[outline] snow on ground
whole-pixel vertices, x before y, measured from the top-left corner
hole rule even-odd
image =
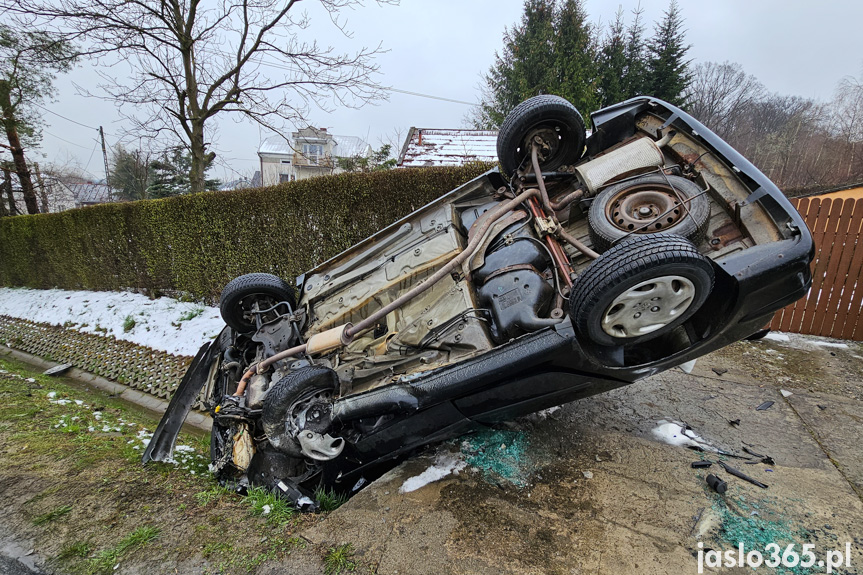
[[[105,292],[27,289],[23,288],[0,288],[0,315],[72,328],[85,333],[110,336],[177,355],[194,356],[203,344],[213,339],[225,327],[218,308],[163,297],[156,299],[129,292]]]
[[[433,465],[428,468],[419,475],[411,477],[404,481],[399,490],[400,493],[406,493],[414,491],[428,484],[439,480],[451,474],[457,474],[468,465],[464,460],[450,454],[438,454]]]
[[[652,435],[661,441],[670,445],[679,446],[694,447],[709,451],[717,451],[717,449],[710,444],[684,425],[675,421],[659,420],[657,427],[652,430]]]

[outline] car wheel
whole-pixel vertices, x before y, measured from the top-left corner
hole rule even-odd
[[[304,456],[319,460],[327,460],[338,456],[344,446],[344,440],[328,436],[331,425],[330,417],[333,398],[338,386],[338,377],[334,370],[321,366],[309,366],[289,373],[270,388],[265,399],[261,417],[262,426],[271,444],[275,449],[293,456]],[[309,439],[297,437],[301,433],[309,435]]]
[[[226,324],[238,332],[243,333],[255,332],[257,328],[254,311],[272,308],[282,302],[287,302],[293,311],[295,307],[295,299],[293,290],[289,284],[280,278],[271,274],[261,273],[254,273],[237,277],[226,285],[222,292],[219,305],[221,314]],[[270,317],[264,316],[264,320],[275,319],[277,313],[273,311]]]
[[[601,253],[624,238],[648,234],[672,234],[684,237],[697,244],[704,238],[710,214],[709,198],[697,184],[682,177],[651,174],[613,185],[598,194],[591,205],[588,216],[590,233],[594,249]]]
[[[541,95],[529,99],[516,106],[506,117],[499,131],[497,141],[497,152],[501,167],[508,176],[514,174],[522,165],[530,162],[530,143],[538,136],[544,144],[539,155],[541,171],[554,171],[562,166],[574,164],[583,154],[585,142],[585,131],[582,116],[572,104],[563,98],[551,95]]]
[[[591,263],[576,280],[570,299],[571,318],[579,335],[595,343],[603,345],[625,345],[643,342],[667,333],[691,317],[702,305],[712,290],[714,273],[710,260],[699,253],[691,242],[678,236],[652,235],[635,237],[616,245]]]

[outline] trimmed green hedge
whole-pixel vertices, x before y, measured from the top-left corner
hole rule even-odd
[[[209,192],[159,200],[100,205],[53,214],[19,216],[0,219],[0,285],[99,290],[145,289],[150,293],[182,291],[200,299],[215,300],[226,283],[241,273],[270,272],[289,280],[490,168],[488,164],[475,164],[462,167],[409,169],[361,174],[342,174],[299,181],[267,188],[226,192]]]

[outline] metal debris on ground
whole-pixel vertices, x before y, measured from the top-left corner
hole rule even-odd
[[[724,368],[712,368],[712,370],[716,375],[721,376],[726,373],[728,372],[728,370]]]
[[[727,483],[717,476],[712,474],[708,474],[706,478],[707,483],[716,493],[722,494],[727,491]]]
[[[691,463],[691,467],[694,468],[708,468],[712,466],[713,462],[709,460],[701,460],[699,461],[695,461]]]
[[[719,464],[724,469],[730,474],[763,489],[767,489],[769,487],[767,485],[747,475],[740,471],[735,468],[729,466],[723,462],[720,461]]]
[[[63,363],[65,364],[60,364],[48,369],[43,371],[43,375],[56,376],[61,374],[73,367],[73,364],[69,363]]]
[[[757,408],[756,406],[756,411],[763,411],[769,409],[776,402],[772,401],[766,401],[758,406]]]

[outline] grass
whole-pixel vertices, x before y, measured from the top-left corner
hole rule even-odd
[[[178,322],[188,321],[193,319],[203,314],[206,308],[201,307],[197,307],[188,311],[183,314],[178,318]]]
[[[233,492],[217,484],[215,484],[208,489],[195,494],[195,498],[199,506],[205,506],[220,499],[224,495],[232,493]]]
[[[57,558],[63,560],[77,558],[86,558],[92,551],[92,546],[89,542],[81,541],[75,541],[77,542],[67,543],[62,546]]]
[[[356,571],[357,563],[352,558],[354,554],[353,546],[350,542],[330,548],[325,554],[324,559],[325,575],[338,575],[343,573]]]
[[[280,497],[276,494],[266,489],[258,487],[252,487],[248,491],[245,501],[251,508],[251,513],[256,516],[265,517],[268,523],[281,527],[285,526],[293,520],[297,512],[288,501]]]
[[[33,521],[34,525],[43,525],[53,521],[70,513],[72,509],[72,505],[63,505],[39,516],[35,517]]]
[[[315,497],[322,512],[328,512],[333,511],[345,503],[348,499],[346,495],[336,493],[335,490],[330,490],[318,489],[315,493]]]
[[[113,572],[115,566],[118,562],[128,551],[145,546],[160,536],[160,529],[150,526],[143,526],[137,528],[119,542],[112,548],[101,551],[87,562],[85,573],[88,575],[101,575]]]
[[[136,323],[135,319],[131,315],[127,315],[124,319],[122,326],[124,333],[128,333],[130,331],[135,327]]]

